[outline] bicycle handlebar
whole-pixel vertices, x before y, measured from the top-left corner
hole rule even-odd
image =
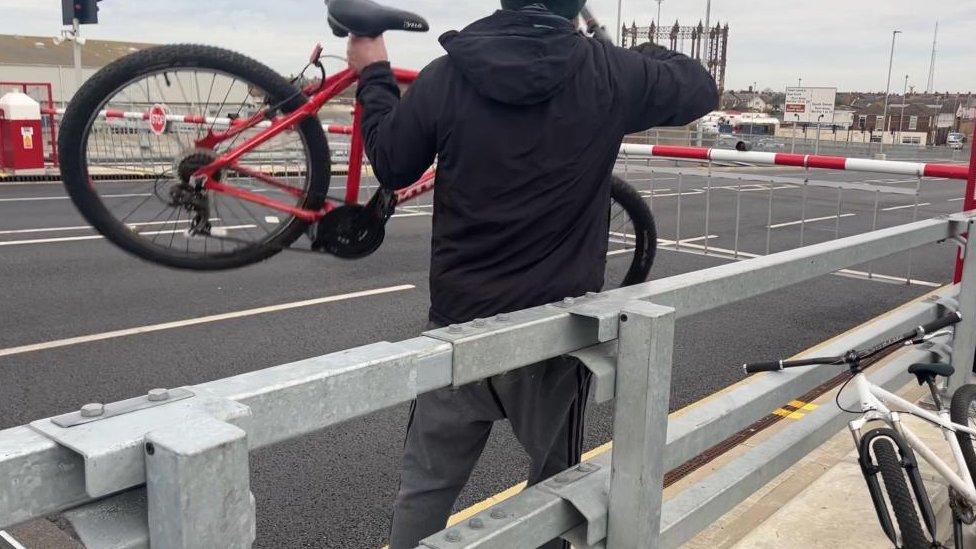
[[[872,357],[889,348],[909,342],[914,343],[920,342],[925,335],[957,323],[962,319],[962,315],[957,310],[920,326],[898,338],[884,342],[874,347],[864,351],[850,351],[843,356],[829,357],[749,363],[743,365],[743,371],[747,374],[771,371],[779,371],[787,368],[803,366],[830,364],[838,365],[845,364],[855,364],[864,359]]]
[[[962,320],[962,315],[958,311],[954,311],[949,314],[918,327],[914,333],[914,337],[921,337],[927,334],[932,333],[941,329],[957,323]]]
[[[783,360],[772,362],[766,362],[748,363],[743,365],[744,372],[748,374],[765,371],[779,371],[787,368],[823,364],[830,364],[841,363],[845,357],[825,357],[805,359],[789,360]]]

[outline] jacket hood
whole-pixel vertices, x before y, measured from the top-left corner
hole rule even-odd
[[[542,10],[499,10],[490,16],[475,22],[459,32],[452,31],[442,36],[440,40],[450,59],[481,95],[503,103],[515,105],[529,105],[543,102],[558,93],[585,60],[585,40],[567,19]]]

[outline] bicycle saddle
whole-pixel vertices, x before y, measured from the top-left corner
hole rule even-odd
[[[429,26],[425,19],[415,14],[401,10],[384,6],[370,0],[325,0],[328,7],[328,22],[334,34],[339,37],[345,37],[349,35],[365,37],[376,37],[389,30],[402,30],[416,32],[425,32],[429,30]]]
[[[949,377],[954,373],[954,369],[952,365],[941,363],[917,363],[911,365],[908,369],[909,373],[916,375],[920,384],[924,382],[926,378],[933,378],[937,376]]]

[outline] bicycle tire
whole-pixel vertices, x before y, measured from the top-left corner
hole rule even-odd
[[[143,259],[170,267],[193,270],[218,270],[236,268],[259,262],[280,252],[303,234],[308,224],[292,216],[273,236],[252,245],[232,251],[193,256],[177,254],[150,243],[129,229],[111,214],[90,183],[86,150],[89,130],[103,104],[119,89],[141,77],[165,69],[205,69],[224,73],[255,85],[264,91],[272,104],[280,103],[283,112],[291,112],[307,102],[305,95],[274,71],[254,59],[229,50],[203,45],[180,44],[159,46],[138,51],[110,63],[89,79],[76,93],[67,108],[61,126],[58,143],[63,183],[73,203],[88,222],[107,239],[124,250]],[[307,146],[308,181],[304,199],[297,206],[307,209],[317,209],[324,202],[329,185],[330,163],[327,139],[317,117],[308,117],[295,126]]]
[[[618,177],[612,175],[611,182],[611,200],[621,206],[630,218],[636,235],[634,254],[627,272],[620,286],[626,286],[641,283],[646,281],[655,260],[657,247],[657,236],[655,220],[651,211],[644,199],[634,188]]]
[[[950,418],[952,422],[962,425],[971,426],[969,411],[976,400],[976,385],[972,384],[960,386],[954,393],[950,403]],[[955,435],[959,444],[967,467],[972,478],[976,478],[976,449],[973,438],[967,433],[957,431]]]
[[[905,479],[901,463],[893,443],[886,438],[880,437],[870,446],[874,452],[888,498],[893,510],[898,524],[901,541],[901,549],[929,549],[932,545],[925,535],[915,507],[914,499]]]

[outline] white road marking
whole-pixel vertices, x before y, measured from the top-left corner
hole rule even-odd
[[[39,244],[67,242],[105,239],[100,235],[92,235],[88,236],[66,237],[8,241],[0,241],[0,246],[7,246]],[[185,229],[177,229],[173,230],[146,231],[138,233],[141,235],[155,235],[179,233],[185,232]],[[256,228],[256,225],[251,224],[247,225],[242,225],[219,227],[226,230],[232,230]]]
[[[431,213],[423,212],[410,212],[406,213],[395,214],[391,216],[392,218],[411,217],[428,216],[428,217],[433,215]]]
[[[11,549],[26,549],[26,547],[20,543],[8,533],[6,531],[0,530],[0,540],[2,540],[11,546]]]
[[[771,229],[803,224],[817,221],[830,220],[847,217],[855,216],[857,214],[851,213],[846,213],[838,216],[837,215],[820,217],[781,223],[767,226]]]
[[[704,194],[704,191],[698,190],[693,191],[689,191],[678,193],[679,192],[658,194],[657,192],[651,193],[648,191],[642,191],[640,194],[645,197],[658,198],[671,197],[676,196],[695,195],[699,195]]]
[[[622,237],[625,239],[623,242],[610,239],[614,243],[629,243],[631,241],[636,239],[636,235],[627,233],[613,232],[608,233],[613,236]],[[703,240],[719,238],[717,235],[707,235],[679,240],[680,244],[695,242]],[[675,240],[665,239],[658,238],[658,244],[664,246],[672,246],[676,244]],[[620,251],[616,251],[614,252],[608,252],[608,255],[613,255],[617,253],[623,253]]]
[[[50,197],[29,197],[7,198],[0,198],[0,202],[14,202],[37,201],[60,200],[67,200],[71,198],[68,196],[52,196]],[[124,194],[104,195],[100,195],[100,198],[118,198],[143,197],[152,196],[151,193],[138,193],[136,194]]]
[[[71,226],[9,230],[0,230],[0,235],[11,234],[26,234],[31,233],[54,232],[85,230],[91,230],[95,229],[88,224],[83,226]],[[141,226],[173,224],[182,223],[189,223],[191,220],[180,220],[176,221],[137,222],[125,224],[130,227],[137,227]],[[219,218],[212,218],[211,221],[219,220]]]
[[[907,204],[908,205],[895,206],[886,208],[882,208],[881,211],[890,211],[909,208],[915,208],[916,204]],[[931,204],[927,202],[917,204],[919,207],[931,205]]]
[[[167,330],[281,311],[370,296],[415,289],[415,285],[405,284],[305,300],[219,314],[187,319],[93,334],[1,349],[0,357],[70,346],[85,343]]]
[[[948,199],[947,201],[951,202],[958,201],[963,201],[964,199],[964,197],[962,197],[958,198]]]

